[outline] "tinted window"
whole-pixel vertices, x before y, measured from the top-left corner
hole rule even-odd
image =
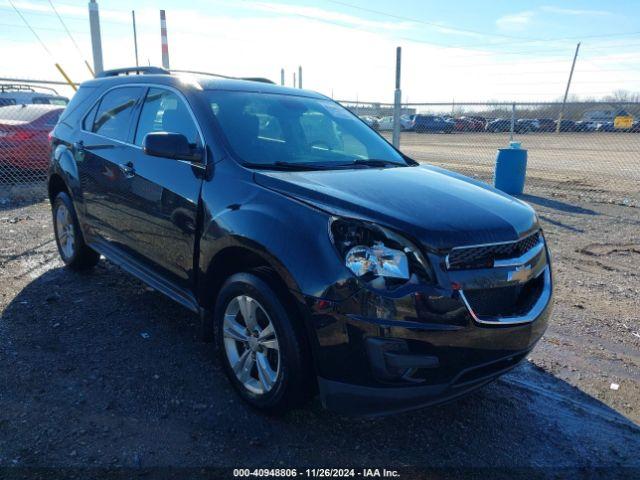
[[[244,92],[233,92],[207,91],[207,95],[213,112],[232,149],[242,161],[252,164],[273,164],[277,162],[300,163],[321,163],[327,166],[351,164],[354,160],[367,159],[385,160],[405,164],[403,158],[385,141],[350,112],[331,100],[284,95]]]
[[[136,145],[142,145],[145,135],[151,132],[167,132],[183,134],[187,138],[190,143],[198,143],[198,131],[188,108],[184,102],[178,95],[171,91],[162,89],[150,88],[143,104],[135,138]]]
[[[124,87],[112,90],[105,95],[102,99],[94,122],[92,131],[103,136],[122,141],[128,140],[129,129],[133,110],[136,102],[141,92],[141,88],[137,87]]]
[[[84,130],[91,130],[93,125],[96,113],[98,109],[99,103],[96,103],[85,117],[82,123],[82,126]]]

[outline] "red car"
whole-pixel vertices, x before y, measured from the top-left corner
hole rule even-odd
[[[37,171],[46,171],[49,163],[50,147],[48,135],[53,129],[65,107],[53,105],[13,105],[0,108],[0,166],[4,167],[25,169]]]

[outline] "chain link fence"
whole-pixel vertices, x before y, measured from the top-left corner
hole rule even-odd
[[[585,189],[614,191],[636,189],[640,179],[640,102],[573,102],[527,103],[490,102],[486,103],[414,103],[402,105],[400,120],[400,149],[415,160],[440,166],[491,183],[497,149],[507,147],[511,141],[519,142],[529,151],[527,182],[550,185],[556,188],[569,184]],[[0,203],[44,196],[46,171],[50,154],[48,136],[68,100],[66,91],[59,93],[61,87],[54,84],[22,81],[0,81]],[[393,128],[393,104],[387,103],[340,101],[346,107],[391,141]]]
[[[25,199],[42,198],[45,193],[45,182],[50,153],[49,136],[69,100],[67,96],[50,84],[38,84],[25,80],[15,80],[13,81],[0,81],[0,204]]]
[[[585,189],[613,191],[635,189],[640,181],[640,102],[570,102],[564,105],[560,102],[534,103],[489,103],[414,103],[402,105],[400,149],[415,160],[440,166],[491,183],[497,150],[508,147],[511,141],[518,141],[528,152],[527,182],[541,183],[558,187],[571,183]],[[344,105],[391,141],[393,128],[393,104],[384,104],[342,101]]]

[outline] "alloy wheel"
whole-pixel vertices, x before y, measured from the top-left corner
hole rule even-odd
[[[241,295],[233,298],[228,304],[225,311],[223,325],[223,335],[225,351],[229,364],[237,379],[249,392],[259,395],[264,394],[272,390],[276,383],[280,369],[280,352],[278,340],[272,321],[266,311],[256,299],[246,295]]]
[[[75,229],[71,213],[64,203],[60,203],[56,211],[56,232],[59,245],[65,260],[72,258],[74,254],[76,245],[75,233]]]

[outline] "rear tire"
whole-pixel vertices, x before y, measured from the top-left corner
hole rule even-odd
[[[64,192],[61,192],[55,197],[52,208],[54,232],[57,246],[60,256],[62,260],[68,268],[77,271],[85,271],[95,266],[98,262],[100,258],[99,254],[86,245],[78,221],[74,206],[68,194]]]
[[[226,374],[241,397],[252,406],[268,413],[282,413],[304,403],[309,397],[312,372],[308,365],[301,328],[288,308],[286,299],[262,279],[251,273],[239,273],[233,275],[225,282],[217,298],[214,315],[215,341],[217,352]]]

